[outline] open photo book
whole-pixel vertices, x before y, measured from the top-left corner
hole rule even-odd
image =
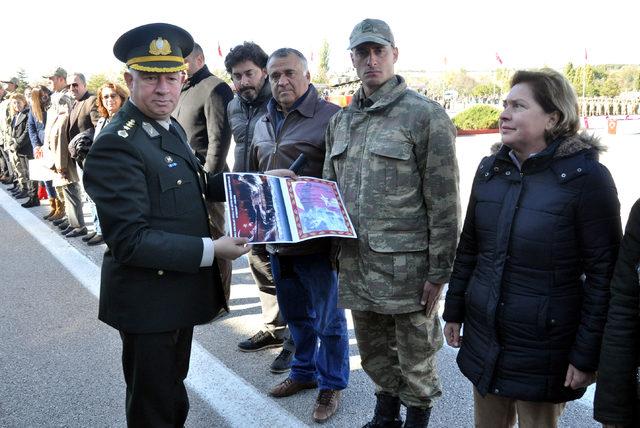
[[[251,243],[293,243],[320,237],[333,237],[356,238],[356,233],[346,211],[336,183],[331,181],[310,177],[299,177],[295,179],[277,177],[254,173],[224,173],[227,207],[227,221],[230,237],[247,237]]]

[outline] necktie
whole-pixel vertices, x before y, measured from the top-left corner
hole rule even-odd
[[[173,134],[175,136],[184,144],[186,144],[181,134],[174,125],[172,122],[169,127],[169,132]]]

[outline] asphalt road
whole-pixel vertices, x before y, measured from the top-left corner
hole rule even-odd
[[[101,427],[124,426],[124,384],[120,363],[121,342],[116,331],[97,320],[99,268],[104,246],[88,247],[77,238],[66,239],[40,218],[48,207],[23,209],[0,187],[0,427]],[[191,370],[187,383],[191,404],[187,427],[273,427],[314,425],[310,414],[317,391],[307,391],[292,397],[276,400],[267,396],[268,390],[287,375],[272,375],[267,368],[279,350],[247,354],[237,351],[236,344],[256,331],[260,325],[260,309],[257,293],[244,258],[235,262],[231,301],[231,313],[195,330]],[[438,367],[444,394],[434,407],[430,427],[473,427],[471,385],[459,372],[455,363],[456,351],[446,346],[438,353]],[[375,401],[372,384],[360,367],[357,347],[350,323],[351,378],[337,414],[324,426],[335,427],[360,427],[371,418]],[[624,218],[636,196],[637,171],[630,167],[640,152],[640,137],[608,138],[612,144],[607,163],[618,183]],[[470,178],[478,162],[496,136],[459,139],[458,147],[463,201],[467,198]],[[598,427],[592,419],[592,402],[588,395],[581,400],[569,403],[561,419],[561,427]]]

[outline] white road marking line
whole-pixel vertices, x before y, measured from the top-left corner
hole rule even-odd
[[[307,426],[295,416],[280,406],[224,365],[224,363],[210,353],[194,339],[192,345],[190,371],[186,381],[188,387],[211,406],[231,427],[246,427],[249,420],[262,426],[285,427],[302,427]],[[42,223],[41,219],[28,210],[22,207],[4,191],[0,191],[0,205],[30,234],[46,249],[95,297],[99,298],[100,268],[53,230]]]

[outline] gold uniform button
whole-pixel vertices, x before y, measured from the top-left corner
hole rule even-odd
[[[164,272],[163,270],[158,270],[157,274],[161,276],[165,273]]]
[[[178,180],[177,180],[176,184],[179,185],[180,185],[184,182],[180,179]]]

